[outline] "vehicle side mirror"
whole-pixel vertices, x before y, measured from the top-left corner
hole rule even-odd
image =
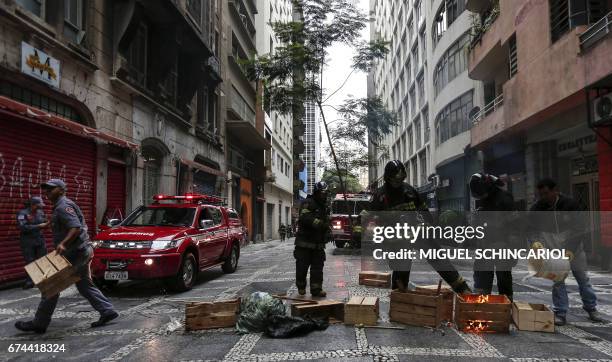
[[[206,229],[210,228],[214,226],[214,224],[213,220],[207,219],[204,219],[200,220],[200,228],[205,229]]]
[[[109,227],[113,227],[121,223],[121,220],[119,219],[110,219],[107,224]]]

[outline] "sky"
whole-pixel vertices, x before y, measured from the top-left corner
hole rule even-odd
[[[329,48],[328,64],[324,71],[324,86],[326,94],[330,94],[341,86],[351,71],[351,63],[353,52],[351,48],[343,44],[337,44]],[[362,72],[355,71],[350,77],[344,87],[330,98],[326,103],[335,106],[341,105],[350,95],[356,98],[363,98],[367,96],[367,74]],[[322,140],[321,147],[322,159],[331,161],[331,156],[324,151],[328,148],[328,143],[322,122],[320,123]],[[335,110],[329,107],[324,107],[326,119],[329,125],[330,129],[334,127],[333,121],[339,118]],[[368,12],[369,0],[356,0],[357,5],[366,15]],[[369,40],[369,27],[366,27],[362,33],[362,40]]]

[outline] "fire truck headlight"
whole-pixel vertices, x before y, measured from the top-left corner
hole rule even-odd
[[[97,248],[101,247],[103,245],[103,241],[99,240],[95,240],[93,241],[92,242],[92,246],[94,249]]]
[[[144,263],[146,264],[144,265],[151,266],[153,263],[153,259],[149,258],[147,258],[148,259],[145,259]]]
[[[333,225],[332,226],[333,229],[340,229],[342,228],[341,221],[334,221]]]

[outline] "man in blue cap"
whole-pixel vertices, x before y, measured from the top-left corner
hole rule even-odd
[[[21,210],[17,213],[17,224],[20,230],[20,245],[26,265],[47,254],[44,237],[42,233],[42,229],[46,228],[49,224],[43,211],[44,204],[42,198],[34,196],[25,202],[25,208]],[[28,289],[33,287],[33,282],[28,275],[26,282],[23,286],[23,289]]]
[[[41,186],[44,190],[48,199],[54,204],[52,220],[53,240],[57,252],[65,256],[77,270],[81,278],[76,284],[78,292],[89,301],[92,306],[101,314],[99,320],[91,324],[92,328],[101,326],[118,317],[118,313],[114,310],[110,301],[95,286],[91,278],[90,264],[93,254],[93,249],[89,241],[88,230],[84,217],[78,205],[65,196],[66,185],[62,179],[51,179]],[[19,321],[15,323],[15,327],[22,331],[40,333],[45,333],[59,298],[59,294],[52,297],[42,299],[33,321]]]

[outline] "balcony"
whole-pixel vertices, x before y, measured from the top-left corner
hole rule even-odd
[[[584,52],[589,49],[593,47],[593,46],[611,33],[612,33],[612,11],[605,16],[601,19],[592,25],[585,31],[579,35],[580,47],[581,51]]]
[[[254,150],[264,150],[270,148],[270,144],[256,128],[256,117],[255,113],[242,96],[237,91],[233,87],[228,99],[227,117],[226,126],[228,131],[246,148]]]
[[[472,120],[473,124],[471,131],[471,146],[475,147],[499,134],[506,129],[506,121],[504,115],[504,99],[503,94],[501,94],[486,105],[479,112],[475,114]]]

